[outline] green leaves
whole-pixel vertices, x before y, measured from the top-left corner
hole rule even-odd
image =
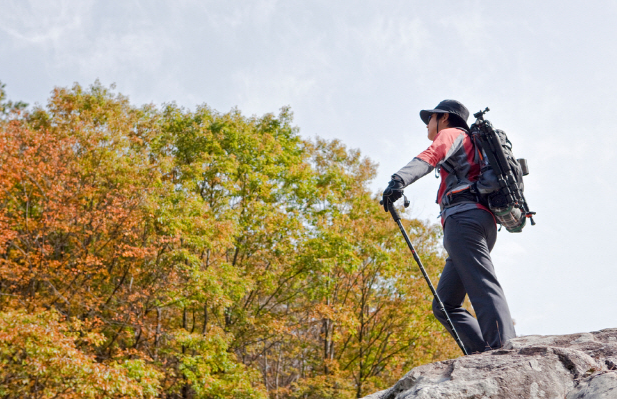
[[[47,106],[14,118],[0,118],[0,357],[3,395],[53,397],[148,397],[166,395],[202,398],[356,397],[394,382],[408,366],[451,356],[457,349],[431,314],[428,290],[420,279],[395,224],[367,187],[376,172],[376,165],[336,140],[302,140],[287,107],[277,115],[246,117],[237,109],[222,114],[204,105],[190,111],[174,105],[134,107],[128,99],[97,83],[87,88],[55,89]],[[416,220],[404,220],[429,272],[435,277],[444,259],[439,246],[439,228]]]
[[[151,366],[140,360],[129,360],[118,362],[101,363],[78,348],[85,343],[98,344],[105,340],[99,334],[88,332],[83,323],[66,322],[54,312],[40,311],[29,314],[23,311],[0,312],[0,394],[4,397],[15,397],[22,396],[44,398],[60,397],[71,398],[108,398],[127,397],[150,398],[155,397],[160,388],[159,381],[163,375]]]

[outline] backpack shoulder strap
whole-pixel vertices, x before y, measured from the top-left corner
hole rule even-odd
[[[479,142],[479,140],[477,136],[477,133],[475,134],[469,131],[465,130],[471,141],[474,148],[474,161],[476,164],[483,165],[484,161],[484,156],[482,152],[482,148]]]

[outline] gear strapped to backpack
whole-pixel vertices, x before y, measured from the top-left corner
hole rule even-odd
[[[524,189],[523,177],[529,174],[526,159],[515,159],[512,150],[512,144],[502,130],[494,129],[491,123],[484,119],[484,114],[489,111],[488,106],[485,110],[474,114],[476,121],[471,127],[470,135],[474,144],[481,168],[479,179],[471,188],[472,192],[479,195],[487,204],[489,208],[494,214],[498,222],[510,232],[521,232],[528,217],[532,225],[536,225],[533,219],[534,212],[530,212],[523,193]]]

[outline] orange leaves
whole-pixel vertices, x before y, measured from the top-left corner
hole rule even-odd
[[[5,388],[17,397],[36,391],[43,397],[138,397],[159,396],[259,398],[270,397],[353,397],[394,381],[411,363],[448,356],[449,342],[442,333],[431,335],[439,326],[432,316],[423,281],[414,278],[410,259],[394,225],[367,188],[376,165],[338,141],[302,142],[286,108],[278,116],[244,117],[237,109],[223,115],[203,105],[192,112],[169,104],[159,111],[151,106],[137,108],[97,83],[88,88],[55,89],[47,107],[11,120],[0,119],[0,363],[0,377],[18,382]],[[430,273],[435,275],[443,258],[437,247],[440,231],[419,221],[405,221]]]

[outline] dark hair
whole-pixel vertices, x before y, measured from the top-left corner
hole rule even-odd
[[[447,113],[449,114],[448,121],[449,127],[456,128],[460,128],[467,129],[466,124],[462,118],[457,115],[452,113]],[[443,114],[439,114],[439,119],[441,119]]]

